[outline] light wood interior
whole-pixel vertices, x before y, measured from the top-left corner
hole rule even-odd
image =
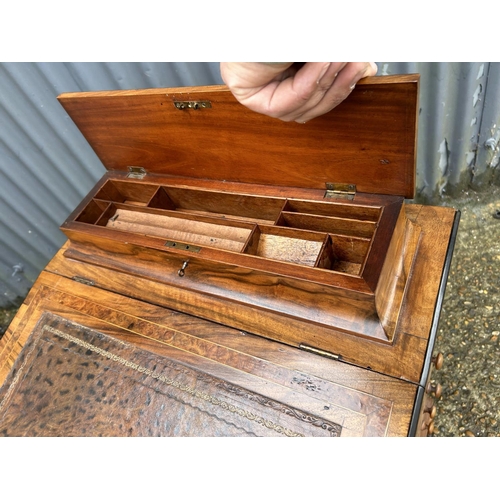
[[[249,239],[248,244],[245,249],[246,253],[273,260],[281,260],[307,266],[314,267],[317,262],[319,257],[324,250],[326,234],[301,231],[295,231],[275,226],[263,226],[257,226]]]
[[[113,229],[152,236],[156,236],[175,241],[239,252],[241,252],[252,228],[229,226],[170,216],[138,212],[121,208],[117,208],[107,222],[106,227]]]

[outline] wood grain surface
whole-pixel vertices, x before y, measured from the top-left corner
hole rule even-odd
[[[0,384],[6,380],[1,390],[0,426],[4,431],[26,435],[147,435],[159,431],[153,422],[161,422],[166,435],[230,435],[237,424],[240,434],[273,435],[300,434],[310,436],[367,436],[406,435],[416,390],[415,385],[296,349],[211,322],[101,290],[44,271],[39,279],[23,312],[0,341]],[[223,420],[230,420],[221,426],[220,416],[206,415],[198,405],[193,409],[193,401],[179,398],[179,392],[164,397],[178,397],[169,411],[154,412],[154,418],[148,419],[151,409],[161,407],[162,397],[147,404],[149,390],[140,387],[138,399],[117,398],[112,419],[106,418],[110,410],[97,390],[99,379],[103,383],[119,382],[126,374],[116,369],[113,378],[105,377],[105,368],[110,366],[101,353],[95,360],[96,347],[150,369],[151,355],[160,356],[153,364],[172,363],[185,369],[191,382],[209,398],[210,414],[214,402],[231,393],[231,403],[243,411],[235,421],[235,412],[223,412]],[[28,352],[37,341],[37,336],[45,325],[84,341],[103,333],[107,348],[93,342],[81,352],[82,344],[59,344],[50,349],[45,339],[38,347],[43,353],[35,364],[25,359],[31,355],[22,352],[25,345]],[[10,371],[16,361],[22,367],[26,387],[32,387],[31,401],[41,418],[25,420],[19,406],[27,402],[19,386],[12,384],[18,371]],[[51,369],[49,380],[38,385],[34,382],[40,370],[46,370],[61,361],[67,364],[63,371]],[[142,364],[115,350],[116,346],[150,360]],[[249,421],[250,414],[272,423],[271,428]],[[81,355],[93,356],[89,371],[81,363]],[[86,422],[81,418],[82,404],[93,418]],[[135,379],[129,388],[133,396],[137,381],[133,372],[126,376]]]
[[[323,189],[326,182],[356,183],[359,192],[400,195],[411,198],[414,194],[416,127],[418,104],[418,75],[405,75],[394,77],[373,77],[360,81],[349,97],[332,112],[312,120],[306,124],[286,123],[251,111],[237,102],[228,89],[222,86],[207,87],[76,93],[59,95],[60,101],[108,170],[127,170],[128,166],[141,166],[151,173],[254,184]],[[211,101],[211,108],[177,110],[175,101]]]
[[[420,228],[418,249],[412,261],[410,277],[403,274],[411,268],[405,258],[401,262],[402,302],[391,342],[384,344],[386,336],[370,303],[363,304],[358,297],[351,297],[347,291],[341,302],[324,291],[312,290],[306,282],[301,283],[303,292],[298,295],[297,287],[283,288],[284,278],[266,278],[265,292],[252,297],[244,283],[251,274],[231,266],[213,268],[191,257],[186,275],[181,279],[177,274],[187,256],[172,260],[161,259],[154,255],[133,253],[130,245],[117,246],[114,241],[104,250],[97,245],[79,245],[73,242],[66,252],[66,258],[58,257],[47,267],[52,272],[69,277],[77,275],[93,280],[99,287],[231,326],[294,346],[306,345],[338,355],[345,361],[389,375],[419,382],[443,267],[455,214],[455,210],[449,208],[405,205],[405,214],[409,221]],[[230,293],[225,296],[221,289],[221,283]]]

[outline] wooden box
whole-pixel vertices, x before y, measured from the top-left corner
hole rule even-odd
[[[223,86],[66,94],[58,98],[108,170],[61,227],[70,240],[45,271],[72,281],[72,286],[99,289],[135,301],[192,318],[204,325],[218,324],[227,330],[215,344],[229,348],[228,339],[237,332],[245,337],[236,342],[241,356],[261,356],[270,362],[268,375],[285,361],[278,357],[267,358],[277,350],[293,357],[288,370],[303,370],[306,380],[316,363],[328,372],[329,385],[337,383],[338,369],[357,370],[351,379],[364,379],[369,371],[382,381],[395,379],[408,386],[413,403],[394,435],[417,434],[433,420],[424,416],[423,392],[429,378],[433,341],[458,219],[455,210],[406,204],[405,199],[414,195],[418,92],[418,75],[367,78],[358,84],[351,96],[333,111],[306,124],[286,123],[247,110]],[[228,382],[223,354],[212,359],[221,366],[211,374]],[[102,307],[109,307],[116,295],[103,295]],[[183,434],[202,433],[196,425]],[[52,326],[60,320],[44,317]],[[56,327],[38,328],[46,334]],[[55,313],[54,305],[43,314]]]

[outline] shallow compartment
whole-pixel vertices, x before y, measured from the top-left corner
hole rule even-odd
[[[318,267],[320,267],[347,274],[360,275],[370,247],[370,239],[352,237],[334,234],[329,234],[329,242],[331,242],[331,247],[325,246],[325,253],[328,253],[328,259],[319,260]]]
[[[76,221],[85,223],[90,224],[95,224],[109,205],[109,202],[104,202],[97,200],[91,200],[76,218]]]
[[[296,212],[304,214],[343,218],[345,219],[372,222],[378,222],[382,210],[378,207],[368,206],[365,205],[341,204],[333,202],[318,202],[295,200],[288,200],[282,212]]]
[[[321,255],[327,236],[326,234],[283,228],[272,226],[258,226],[255,227],[244,250],[246,254],[254,255],[268,259],[283,261],[313,267],[317,265],[318,257]]]
[[[94,197],[94,199],[101,200],[107,200],[113,202],[142,206],[147,206],[151,199],[158,189],[158,186],[154,184],[138,183],[116,180],[107,180]]]
[[[326,232],[350,236],[371,238],[375,232],[376,226],[376,222],[346,218],[334,217],[330,217],[293,212],[282,212],[276,225],[313,231]]]
[[[109,229],[138,234],[163,238],[170,243],[175,243],[179,242],[239,252],[242,250],[254,226],[240,223],[227,225],[223,223],[216,223],[206,220],[200,220],[200,217],[193,218],[182,216],[178,214],[165,212],[161,214],[128,209],[116,204],[113,208],[106,212],[107,220],[103,215],[98,224],[105,226]]]
[[[254,196],[162,186],[125,181],[108,180],[95,195],[112,199],[110,201],[92,198],[79,215],[77,221],[117,231],[164,239],[166,245],[173,246],[178,243],[253,255],[258,257],[359,276],[362,271],[377,224],[362,217],[375,219],[375,214],[381,213],[379,208],[338,205],[320,202],[311,202]],[[322,215],[293,211],[293,209],[320,212]],[[330,214],[350,215],[353,219],[334,216]]]
[[[164,209],[201,215],[206,215],[232,219],[262,224],[274,224],[278,217],[284,205],[284,200],[279,198],[271,198],[202,190],[160,186],[147,205],[152,208]]]

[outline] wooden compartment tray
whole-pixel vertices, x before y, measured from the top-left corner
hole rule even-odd
[[[397,353],[408,295],[423,234],[421,225],[407,215],[406,198],[412,198],[415,185],[415,159],[418,101],[418,76],[376,77],[362,80],[347,100],[330,113],[304,124],[287,123],[254,113],[240,105],[224,86],[63,94],[59,100],[109,170],[61,226],[71,243],[65,253],[66,257],[140,278],[147,277],[186,294],[177,296],[174,307],[187,313],[195,309],[197,315],[292,345],[304,346],[365,366],[372,365],[354,347],[357,338],[372,343],[379,359],[388,348]],[[205,304],[212,303],[211,308],[192,303],[194,295]]]
[[[326,200],[316,193],[316,200],[220,191],[173,185],[159,179],[156,184],[123,178],[115,173],[107,175],[61,227],[72,241],[145,258],[152,252],[178,265],[172,275],[162,277],[168,281],[184,277],[182,285],[186,286],[194,272],[194,264],[205,265],[204,282],[218,282],[218,290],[210,292],[225,298],[263,307],[261,296],[275,297],[267,307],[276,313],[293,314],[308,320],[320,313],[322,324],[356,335],[362,335],[382,342],[391,343],[409,273],[395,272],[404,259],[410,272],[419,239],[419,228],[407,220],[402,197],[387,196],[365,202]],[[301,312],[291,310],[293,303],[303,307]],[[233,271],[224,277],[227,268],[219,266],[229,266]],[[284,290],[278,295],[274,290],[278,287]]]
[[[382,212],[381,208],[352,206],[348,211],[344,205],[320,202],[296,202],[286,199],[249,196],[238,196],[195,190],[170,189],[166,186],[145,185],[141,186],[127,182],[108,181],[75,217],[76,221],[120,231],[168,240],[167,249],[175,248],[177,243],[185,248],[190,243],[199,252],[198,246],[244,253],[270,259],[343,272],[360,276]],[[174,203],[168,193],[178,202]],[[298,271],[290,271],[294,276]]]

